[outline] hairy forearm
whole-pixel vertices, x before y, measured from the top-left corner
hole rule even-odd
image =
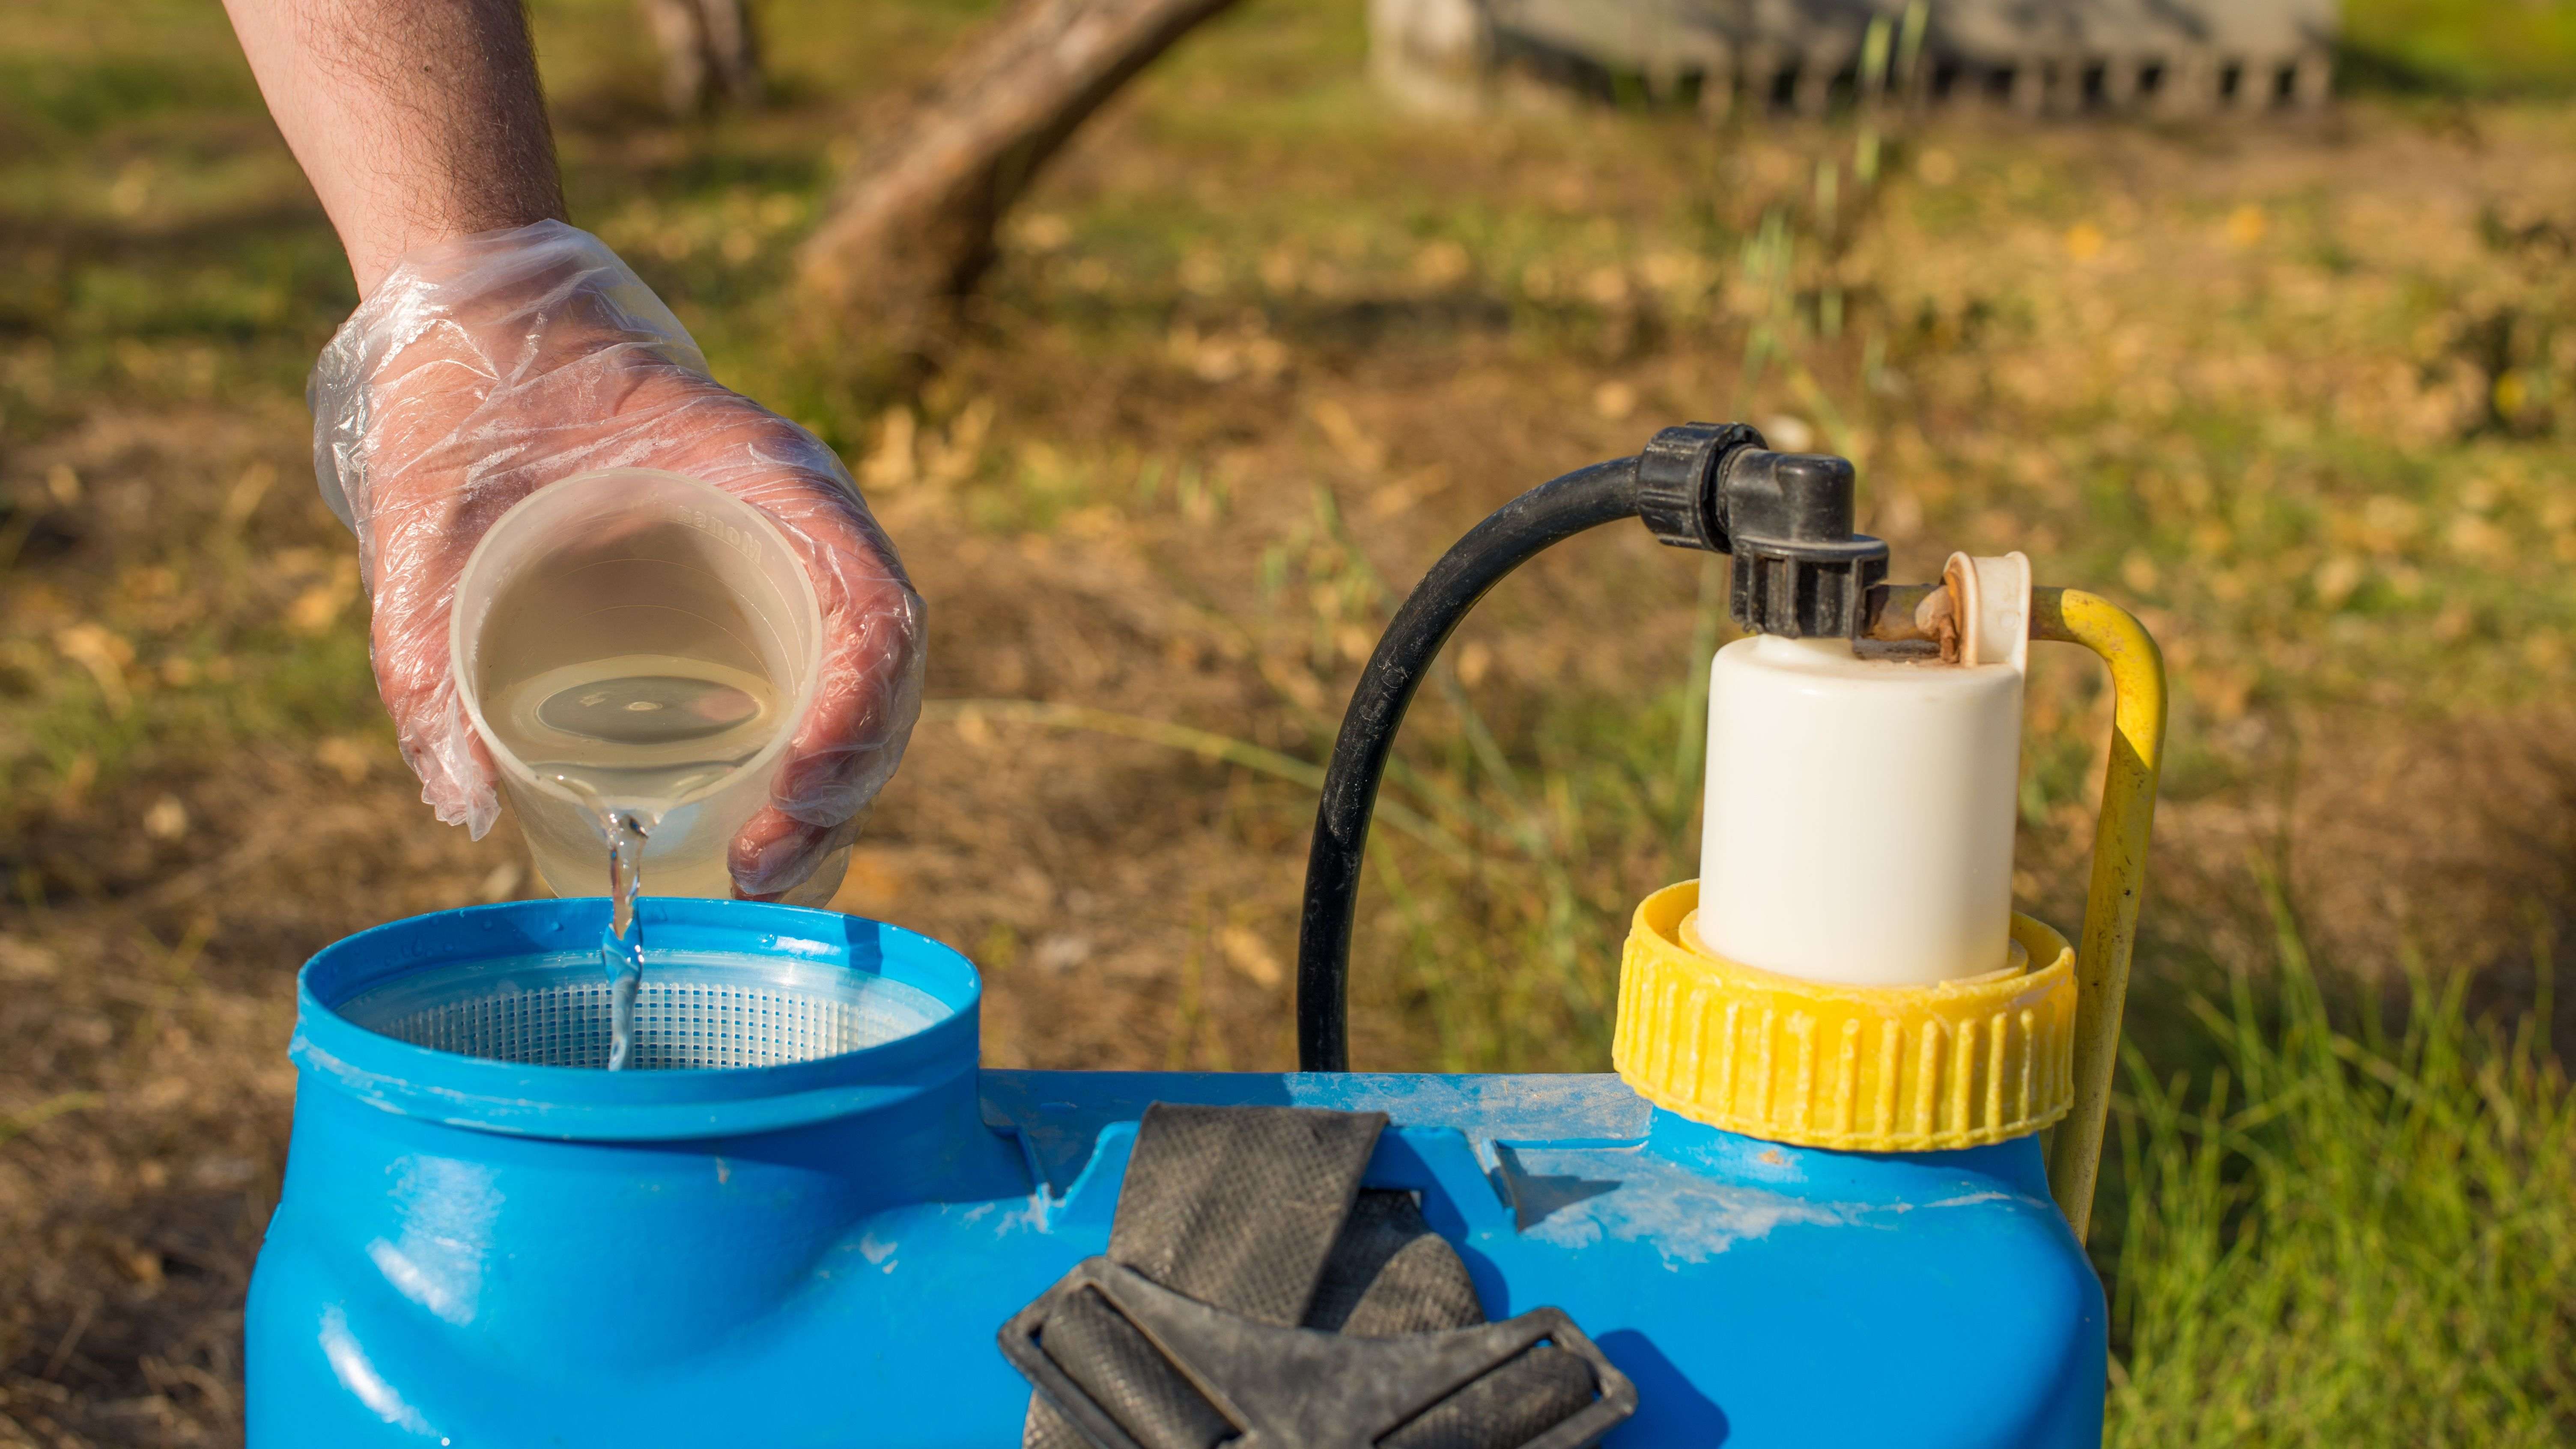
[[[343,244],[363,295],[403,252],[425,243],[563,216],[561,189],[521,0],[226,0],[227,9],[274,119],[314,187]]]

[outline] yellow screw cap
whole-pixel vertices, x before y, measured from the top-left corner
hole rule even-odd
[[[1697,881],[1668,886],[1640,903],[1623,957],[1613,1063],[1624,1081],[1648,1100],[1695,1121],[1756,1138],[1800,1146],[1882,1152],[1961,1148],[1998,1142],[2040,1130],[2068,1112],[2073,1096],[2072,1050],[2076,999],[2073,953],[2064,936],[2019,913],[2010,924],[2015,964],[1981,976],[1924,986],[1840,986],[1779,975],[1709,956],[1683,928],[1698,904]]]

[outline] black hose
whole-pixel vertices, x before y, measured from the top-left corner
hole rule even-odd
[[[1382,776],[1406,710],[1439,651],[1471,608],[1501,579],[1541,550],[1587,529],[1639,514],[1638,457],[1628,457],[1579,469],[1524,493],[1489,516],[1441,557],[1407,598],[1378,643],[1345,714],[1324,783],[1310,853],[1300,931],[1297,1019],[1300,1068],[1309,1071],[1348,1071],[1347,992],[1348,962],[1364,849]]]

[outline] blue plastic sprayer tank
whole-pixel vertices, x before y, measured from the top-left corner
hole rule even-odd
[[[2026,557],[1951,557],[1940,584],[1888,585],[1885,544],[1854,533],[1853,469],[1845,459],[1772,453],[1743,425],[1690,424],[1515,498],[1445,553],[1406,600],[1362,674],[1323,783],[1300,924],[1297,1074],[986,1071],[979,1064],[977,974],[956,952],[896,927],[828,913],[729,901],[647,900],[636,1064],[721,1069],[605,1071],[604,900],[527,902],[401,920],[321,951],[300,978],[296,1114],[284,1192],[254,1274],[246,1327],[251,1446],[1014,1446],[1031,1396],[996,1339],[1022,1308],[1106,1248],[1150,1104],[1322,1107],[1387,1115],[1361,1187],[1409,1191],[1464,1264],[1489,1319],[1559,1308],[1636,1389],[1636,1411],[1603,1442],[1623,1447],[2098,1445],[2106,1374],[2105,1301],[2084,1251],[2162,752],[2161,656],[2138,620],[2096,594],[2033,585]],[[1712,707],[1710,826],[1740,845],[1711,915],[1722,932],[1776,916],[1794,945],[1810,923],[1921,926],[1974,892],[1895,910],[1889,886],[1992,855],[1990,911],[2005,916],[2021,677],[2032,640],[2081,645],[2109,666],[2115,701],[2080,944],[2015,914],[2004,960],[1918,974],[1808,970],[1712,948],[1688,882],[1641,902],[1622,959],[1613,1077],[1347,1073],[1346,968],[1370,809],[1406,704],[1465,611],[1520,561],[1577,532],[1635,516],[1663,543],[1736,554],[1729,610],[1759,636],[1727,647],[1781,699],[1837,698],[1827,729],[1721,754]],[[1720,778],[1837,787],[1936,738],[1956,756],[1837,811],[1806,806],[1758,831],[1719,809]],[[1891,829],[1877,803],[1899,795],[1999,829]],[[1967,731],[1882,725],[2004,699],[2012,715]],[[1284,1328],[1236,1361],[1313,1366],[1315,1340]],[[1187,1112],[1156,1115],[1136,1196],[1154,1201],[1172,1139],[1159,1128]],[[1272,1402],[1336,1413],[1322,1397],[1278,1385]],[[1169,1283],[1162,1311],[1213,1314]]]
[[[346,939],[315,956],[300,978],[296,1112],[284,1194],[258,1262],[247,1318],[250,1440],[254,1446],[1005,1446],[1017,1444],[1030,1389],[996,1350],[996,1328],[1082,1258],[1103,1251],[1137,1121],[1148,1103],[1287,1104],[1389,1113],[1367,1182],[1418,1191],[1430,1224],[1460,1249],[1491,1316],[1560,1305],[1638,1385],[1640,1409],[1608,1442],[1619,1446],[2072,1445],[2099,1442],[2105,1356],[2102,1290],[2047,1187],[2035,1136],[1957,1152],[1864,1155],[1784,1146],[1728,1134],[1651,1107],[1613,1076],[1003,1072],[979,1067],[977,973],[957,953],[904,929],[829,913],[734,902],[648,900],[643,915],[657,960],[758,958],[873,1007],[884,1041],[820,1059],[728,1071],[624,1071],[513,1064],[418,1046],[371,1027],[413,981],[590,967],[604,902],[522,902],[407,919]]]

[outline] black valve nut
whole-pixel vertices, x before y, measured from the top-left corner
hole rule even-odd
[[[1717,486],[1734,558],[1729,610],[1739,624],[1757,632],[1793,637],[1856,638],[1864,629],[1868,589],[1886,576],[1890,549],[1882,540],[1855,533],[1855,470],[1848,460],[1832,455],[1778,453],[1748,448],[1727,458]]]

